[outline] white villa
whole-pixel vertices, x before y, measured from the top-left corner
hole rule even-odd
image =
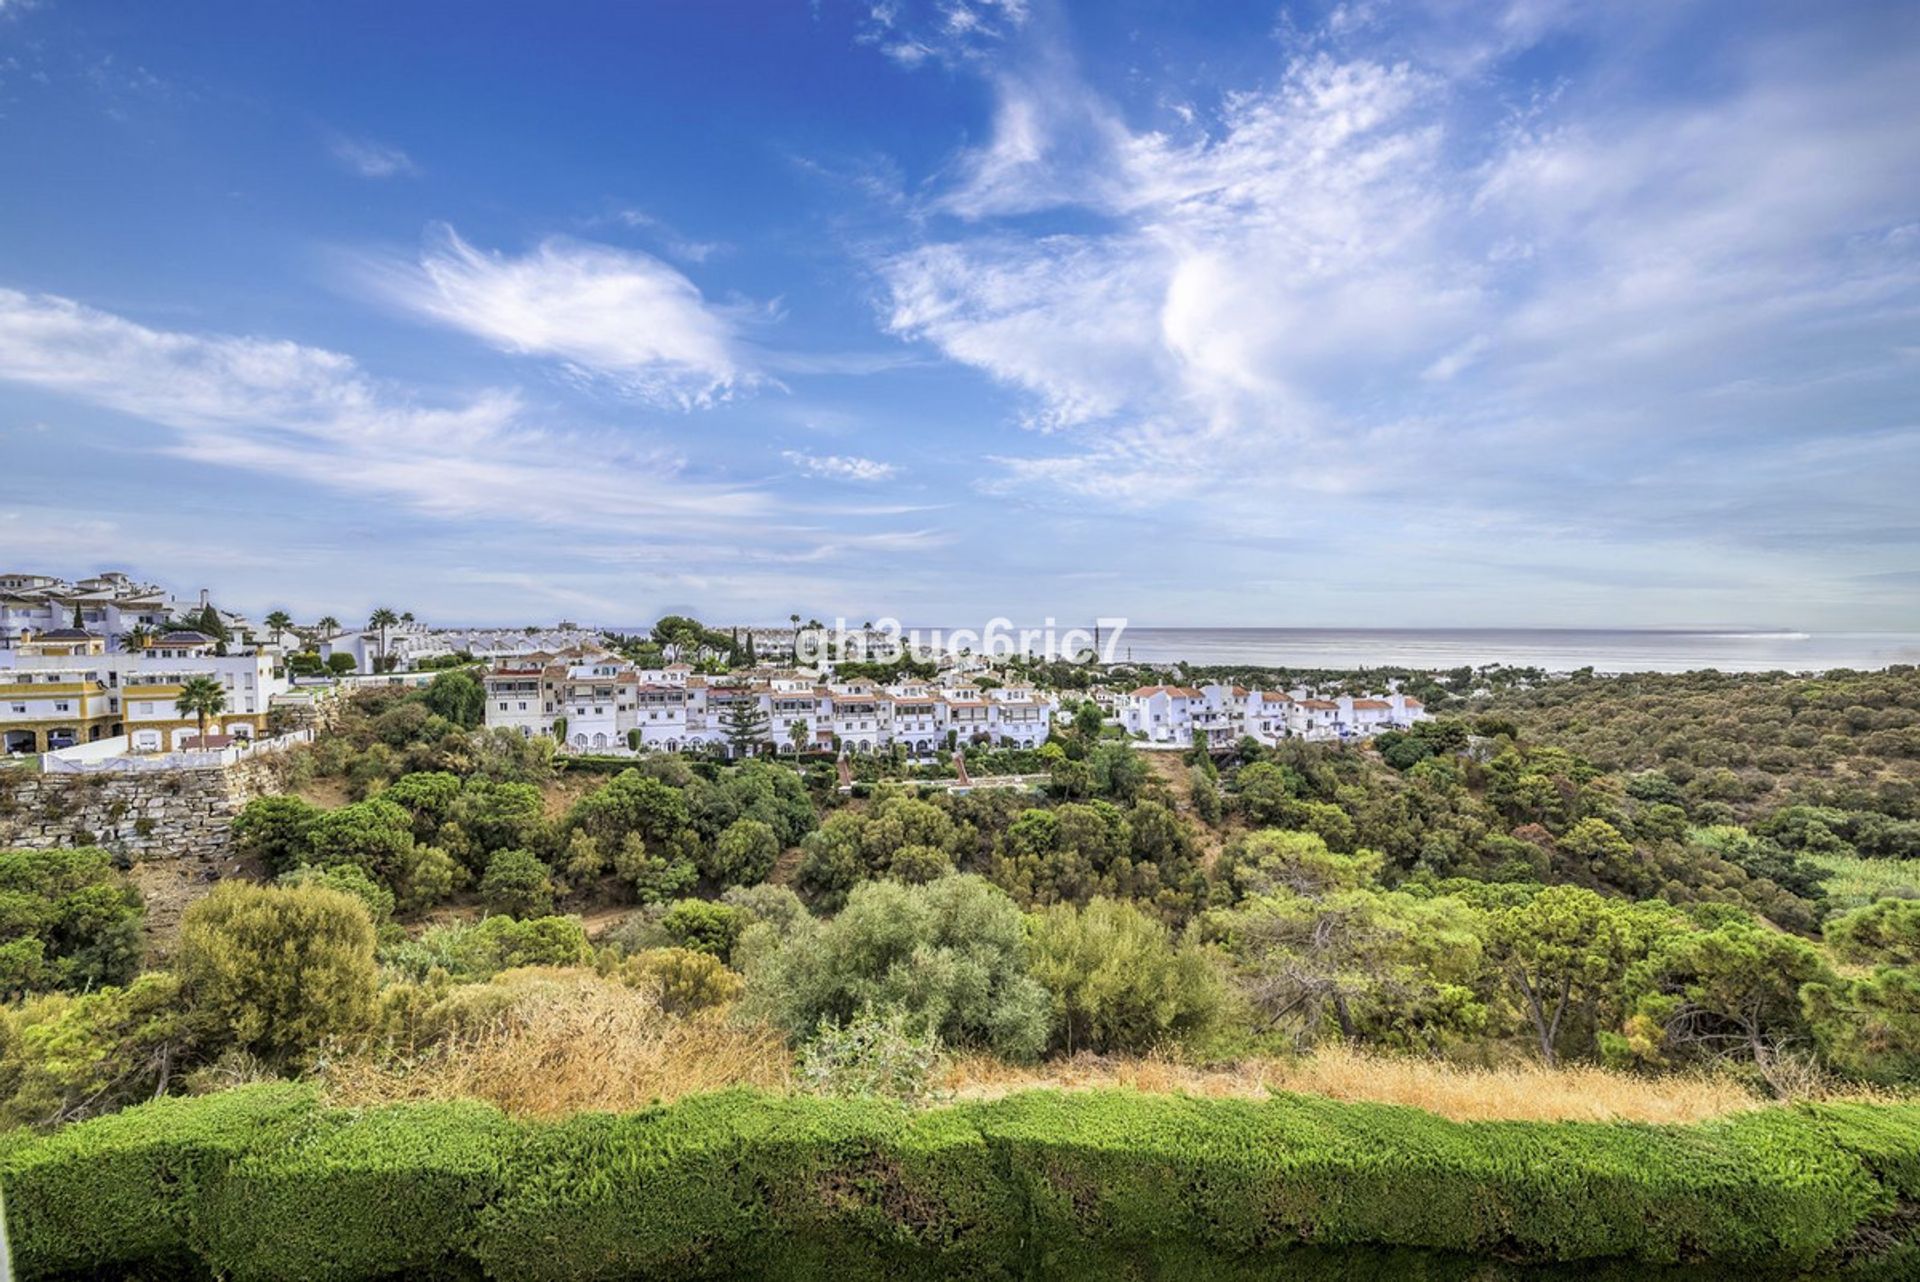
[[[1223,748],[1246,736],[1269,745],[1283,739],[1334,740],[1369,736],[1388,729],[1403,729],[1429,716],[1419,699],[1399,692],[1375,697],[1320,696],[1308,690],[1260,691],[1211,683],[1199,688],[1164,685],[1142,686],[1113,700],[1121,727],[1150,744],[1185,748],[1200,740]]]
[[[929,758],[954,743],[1034,748],[1049,738],[1056,700],[1020,683],[983,690],[957,677],[880,686],[869,682],[820,679],[799,672],[767,669],[724,677],[699,676],[685,663],[643,671],[613,655],[581,647],[567,653],[530,655],[497,663],[484,675],[487,726],[515,729],[524,735],[556,733],[572,751],[626,753],[636,741],[642,748],[672,751],[728,747],[728,710],[744,704],[752,709],[744,718],[763,725],[762,742],[779,753],[842,748],[855,753],[885,751],[898,742],[915,758]]]

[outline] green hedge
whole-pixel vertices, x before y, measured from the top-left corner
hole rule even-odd
[[[849,1282],[929,1278],[1497,1278],[1537,1265],[1529,1277],[1910,1277],[1919,1253],[1912,1236],[1920,1184],[1920,1106],[1815,1106],[1764,1110],[1688,1127],[1585,1123],[1451,1123],[1417,1110],[1288,1096],[1252,1103],[1118,1092],[1036,1093],[915,1113],[882,1104],[726,1092],[626,1116],[584,1115],[555,1124],[515,1124],[484,1104],[428,1103],[359,1111],[326,1108],[309,1089],[278,1084],[149,1105],[37,1139],[0,1141],[0,1161],[16,1263],[26,1277],[191,1273],[230,1279],[493,1278],[505,1279],[794,1278]]]

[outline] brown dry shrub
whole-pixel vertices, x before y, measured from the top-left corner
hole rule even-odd
[[[1701,1075],[1639,1076],[1586,1066],[1553,1069],[1538,1065],[1477,1068],[1406,1056],[1385,1055],[1334,1045],[1300,1058],[1250,1060],[1219,1067],[1193,1067],[1162,1057],[1117,1060],[1085,1056],[1032,1068],[1011,1067],[978,1056],[954,1061],[943,1085],[956,1098],[990,1098],[1034,1087],[1092,1088],[1119,1087],[1211,1097],[1261,1098],[1278,1091],[1414,1106],[1455,1120],[1620,1120],[1681,1124],[1769,1103],[1732,1078]]]
[[[409,1055],[386,1047],[333,1060],[324,1075],[329,1095],[342,1104],[357,1106],[401,1100],[467,1098],[490,1101],[512,1115],[552,1118],[584,1110],[630,1111],[682,1096],[736,1086],[785,1089],[791,1059],[783,1037],[768,1027],[731,1020],[724,1010],[706,1010],[683,1016],[666,1013],[652,994],[583,969],[530,969],[498,975],[492,985],[508,990],[498,1010]]]

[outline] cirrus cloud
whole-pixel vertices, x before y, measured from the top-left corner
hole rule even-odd
[[[570,374],[654,404],[693,408],[711,405],[761,379],[741,342],[740,329],[751,309],[713,304],[681,271],[647,253],[554,236],[519,256],[477,248],[447,226],[430,231],[429,242],[415,260],[369,259],[360,263],[362,280],[381,297],[411,313],[470,334],[502,352],[554,359]]]
[[[814,455],[798,451],[782,451],[782,457],[802,474],[810,477],[861,482],[877,482],[893,478],[899,470],[894,465],[856,456]]]

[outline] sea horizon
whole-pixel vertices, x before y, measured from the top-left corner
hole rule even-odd
[[[1783,628],[1575,627],[1382,627],[1378,628],[1286,627],[1127,626],[1113,654],[1114,661],[1162,665],[1184,660],[1198,667],[1239,665],[1302,668],[1402,667],[1432,670],[1500,665],[1566,672],[1592,667],[1598,673],[1717,671],[1732,672],[1867,670],[1920,662],[1920,633],[1893,631],[1829,632]],[[907,625],[905,632],[952,634],[954,627]],[[643,632],[649,625],[595,625],[614,632]],[[1083,624],[1056,621],[1056,635]],[[1010,636],[1041,625],[1014,624]],[[770,630],[789,624],[737,624]]]

